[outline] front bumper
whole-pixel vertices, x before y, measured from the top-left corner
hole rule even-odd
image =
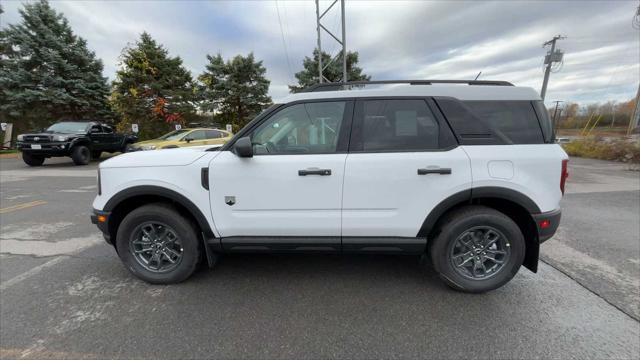
[[[21,151],[36,154],[58,156],[65,156],[69,154],[70,146],[69,142],[60,142],[38,143],[34,143],[16,142],[16,148]],[[41,147],[38,149],[34,149],[31,145],[35,145]]]
[[[109,229],[110,212],[93,209],[93,213],[91,216],[91,222],[97,225],[98,229],[102,232],[106,242],[112,245],[111,236]]]
[[[547,240],[551,238],[556,232],[560,223],[561,217],[561,209],[556,209],[556,210],[539,214],[533,214],[532,216],[536,224],[538,232],[539,242],[540,244]]]

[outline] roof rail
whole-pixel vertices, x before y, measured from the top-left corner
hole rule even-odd
[[[385,84],[398,84],[421,85],[444,84],[457,84],[480,85],[507,86],[515,86],[511,83],[506,81],[480,80],[381,80],[377,81],[355,81],[343,83],[321,83],[313,85],[302,90],[302,92],[330,91],[337,90],[344,90],[346,87]]]

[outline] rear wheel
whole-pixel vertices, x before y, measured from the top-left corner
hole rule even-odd
[[[453,288],[462,291],[478,293],[493,290],[505,284],[512,279],[523,263],[525,251],[525,245],[524,238],[517,224],[506,215],[494,209],[482,206],[469,206],[457,210],[447,215],[443,220],[438,229],[439,233],[432,242],[430,246],[430,255],[435,268],[446,283]]]
[[[91,159],[91,153],[88,147],[83,145],[78,145],[73,148],[71,152],[71,157],[73,161],[76,165],[88,165]]]
[[[167,284],[176,283],[186,280],[194,272],[200,259],[199,239],[192,223],[181,215],[171,206],[159,203],[142,206],[134,210],[124,218],[118,229],[116,241],[119,255],[124,264],[134,275],[147,282],[157,284]]]
[[[45,158],[43,156],[39,156],[31,154],[26,152],[22,152],[22,158],[25,163],[30,166],[41,166],[44,162]]]

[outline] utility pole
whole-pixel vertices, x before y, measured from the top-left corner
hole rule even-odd
[[[317,43],[319,56],[318,67],[319,83],[327,82],[331,82],[323,75],[323,71],[342,54],[343,70],[342,82],[348,82],[347,71],[346,35],[345,16],[345,0],[334,0],[321,14],[319,0],[315,0],[316,6],[317,34]],[[321,23],[321,20],[338,1],[341,1],[341,40],[336,36]],[[328,34],[337,42],[342,46],[342,50],[334,57],[329,60],[326,64],[322,65],[322,55],[321,38],[322,30]]]
[[[557,130],[558,124],[557,117],[558,113],[558,109],[559,103],[561,103],[564,101],[554,101],[556,105],[555,104],[555,108],[552,120],[553,124],[554,134]]]
[[[635,128],[637,128],[640,122],[640,86],[639,84],[638,89],[636,96],[636,103],[630,119],[629,120],[629,125],[627,131],[627,135],[631,134]],[[639,10],[640,12],[640,8],[639,6]]]
[[[553,63],[561,62],[563,57],[563,52],[560,50],[556,50],[556,41],[567,38],[561,35],[555,35],[552,39],[548,41],[543,44],[543,48],[551,44],[551,48],[545,57],[544,63],[546,66],[541,92],[541,96],[542,100],[544,100],[548,83],[549,77]]]

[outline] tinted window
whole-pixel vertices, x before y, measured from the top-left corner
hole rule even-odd
[[[185,137],[188,138],[189,138],[193,140],[202,140],[206,139],[204,130],[197,130],[190,133]]]
[[[506,139],[498,137],[483,120],[478,118],[466,105],[456,99],[446,98],[438,98],[437,103],[460,141],[461,144],[471,145],[476,144],[500,144],[507,143]]]
[[[473,113],[495,129],[499,131],[515,144],[533,144],[544,143],[542,132],[539,122],[533,107],[530,101],[467,101],[463,102],[473,111]]]
[[[269,118],[256,129],[251,137],[254,147],[254,154],[293,154],[306,153],[306,154],[335,152],[337,148],[339,131],[344,117],[346,102],[341,101],[337,102],[321,102],[292,105],[281,110]]]
[[[113,129],[111,127],[104,125],[102,125],[102,131],[105,133],[113,133]]]
[[[206,138],[209,139],[215,139],[219,138],[224,137],[223,133],[219,131],[215,130],[206,130],[205,133]]]
[[[356,114],[358,127],[353,136],[354,142],[352,150],[357,151],[418,151],[440,149],[446,142],[447,146],[451,144],[448,129],[441,129],[438,122],[424,100],[391,100],[364,100],[357,103]]]

